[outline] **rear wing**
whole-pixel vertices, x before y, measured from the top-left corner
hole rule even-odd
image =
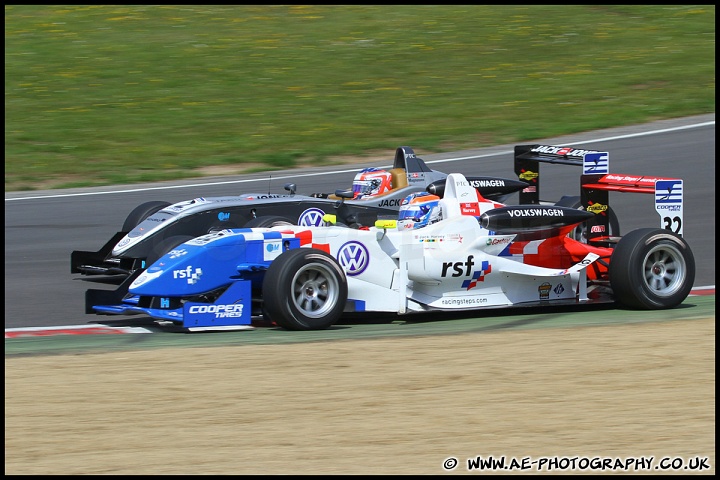
[[[610,240],[609,218],[608,213],[610,191],[653,194],[655,199],[655,210],[661,218],[660,227],[683,236],[683,180],[676,178],[614,174],[609,173],[609,153],[586,149],[535,144],[514,146],[514,170],[519,179],[531,184],[519,192],[519,204],[540,204],[540,163],[571,165],[582,167],[580,198],[582,208],[596,215],[587,221],[587,239],[594,242]]]

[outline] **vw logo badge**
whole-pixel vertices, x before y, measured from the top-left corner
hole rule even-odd
[[[323,225],[323,217],[326,213],[317,208],[311,208],[304,211],[300,216],[298,220],[298,225],[303,226],[319,226]]]
[[[369,253],[366,247],[360,243],[355,241],[351,241],[346,243],[339,249],[337,257],[339,264],[345,269],[347,276],[356,276],[364,272],[369,263]]]

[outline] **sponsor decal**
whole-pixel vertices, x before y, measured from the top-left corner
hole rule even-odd
[[[180,202],[171,206],[167,207],[163,210],[170,210],[178,212],[188,209],[196,205],[201,204],[210,203],[202,197],[197,198],[192,200]]]
[[[656,177],[646,177],[627,175],[607,174],[603,179],[617,182],[622,183],[635,184],[639,186],[645,186],[647,187],[654,186],[656,181],[661,181],[663,180]]]
[[[130,238],[126,236],[116,245],[116,248],[119,248],[124,246],[130,242]]]
[[[672,180],[664,181],[658,180],[656,183],[656,189],[655,198],[656,204],[669,203],[680,203],[682,200],[682,180]]]
[[[534,181],[539,175],[539,173],[531,171],[527,170],[529,171],[524,171],[520,173],[519,178],[520,180],[529,181]]]
[[[490,180],[473,180],[469,182],[474,188],[481,187],[500,187],[505,186],[505,181],[498,179],[494,179]]]
[[[474,256],[470,255],[465,261],[455,262],[443,262],[442,268],[441,277],[448,277],[448,270],[452,269],[451,277],[469,276],[471,272],[474,265]]]
[[[211,237],[207,235],[203,236],[192,239],[187,242],[185,242],[189,245],[195,245],[200,246],[205,245],[209,243],[215,239],[214,237]]]
[[[228,212],[219,212],[217,218],[221,221],[225,221],[229,220],[230,217],[230,213]]]
[[[480,270],[474,271],[473,267],[475,266],[474,256],[470,255],[465,261],[455,262],[443,262],[442,267],[441,277],[471,277],[471,279],[463,282],[462,287],[468,290],[475,287],[478,282],[484,281],[484,277],[491,272],[491,266],[488,261],[483,261],[480,266]]]
[[[489,246],[503,244],[508,244],[511,242],[512,238],[507,237],[509,238],[488,238],[485,245]]]
[[[582,157],[588,154],[603,153],[594,150],[576,149],[570,147],[566,147],[550,146],[542,145],[532,149],[531,152],[538,153],[552,154],[554,155],[565,156]]]
[[[298,225],[303,226],[322,226],[324,223],[323,218],[325,214],[323,210],[316,208],[311,208],[302,212],[298,220]]]
[[[480,216],[480,211],[479,205],[477,202],[473,202],[465,203],[461,202],[459,203],[461,215]]]
[[[585,153],[583,161],[583,174],[604,174],[608,173],[609,165],[609,154],[606,152],[599,152],[595,153]]]
[[[254,195],[245,197],[249,200],[267,199],[280,198],[286,197],[289,195],[271,194],[262,194],[258,195]]]
[[[202,274],[202,270],[199,266],[193,270],[193,266],[189,265],[185,269],[177,270],[173,270],[173,279],[187,279],[187,283],[192,285],[198,282]]]
[[[156,267],[152,267],[139,275],[131,284],[129,288],[132,289],[138,287],[143,284],[158,277],[163,273],[162,269]]]
[[[560,209],[546,208],[529,208],[527,209],[519,209],[509,210],[508,213],[511,217],[528,217],[551,216],[564,216],[564,212]]]
[[[168,254],[170,259],[175,259],[187,254],[187,250],[183,249],[173,249],[175,250],[171,250]]]
[[[168,298],[161,298],[160,301],[160,308],[162,309],[166,309],[170,307],[170,299]]]
[[[231,229],[222,229],[224,230],[217,231],[197,237],[186,242],[187,245],[196,245],[200,246],[205,245],[213,241],[229,236],[234,236],[243,235],[244,232],[240,231],[234,231]]]
[[[455,241],[462,244],[463,239],[462,235],[458,234],[429,235],[417,235],[417,234],[413,237],[421,243],[431,243],[449,241]]]
[[[637,176],[623,175],[610,174],[605,177],[607,180],[616,181],[623,182],[621,181],[628,182],[632,182],[634,183],[639,181],[642,177]]]
[[[364,272],[369,264],[370,257],[369,252],[365,246],[359,242],[355,241],[350,241],[341,246],[337,255],[337,259],[340,265],[344,268],[347,275],[350,276],[357,276]]]
[[[591,204],[587,207],[587,211],[596,214],[602,213],[604,215],[608,208],[608,205],[604,205],[599,203],[593,203],[595,204]]]
[[[464,297],[460,298],[452,298],[442,299],[441,304],[444,305],[475,305],[484,304],[488,302],[487,298],[481,297]]]
[[[485,276],[491,272],[491,267],[488,261],[483,261],[481,265],[481,270],[473,273],[471,280],[465,280],[461,286],[467,290],[469,290],[477,286],[477,282],[483,282]]]
[[[189,307],[188,314],[215,314],[215,318],[238,318],[242,317],[243,308],[243,304],[231,304],[227,305],[193,305]]]
[[[279,256],[282,252],[282,240],[275,240],[273,241],[266,241],[264,250],[263,255],[263,261],[269,261],[273,260]]]
[[[399,207],[402,201],[401,199],[396,199],[392,200],[381,200],[378,206],[381,207]]]
[[[661,217],[661,227],[683,236],[683,181],[680,179],[668,179],[662,180],[658,179],[655,183],[655,206],[656,210]]]
[[[540,300],[545,300],[549,299],[549,293],[552,287],[551,283],[545,282],[538,287],[539,296]]]
[[[558,284],[553,290],[557,295],[561,295],[564,291],[565,289],[562,284]]]
[[[605,226],[603,225],[593,225],[590,230],[592,234],[593,233],[604,233],[605,231]]]
[[[588,266],[594,262],[600,256],[593,253],[589,253],[584,259],[575,265],[569,268],[563,270],[556,274],[559,275],[565,275],[571,272],[578,271]]]
[[[529,186],[527,187],[522,189],[522,192],[525,193],[534,193],[537,191],[537,187],[535,186]]]

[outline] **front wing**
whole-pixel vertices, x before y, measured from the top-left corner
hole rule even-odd
[[[191,331],[196,330],[210,330],[247,325],[251,326],[251,281],[241,280],[232,283],[224,293],[220,295],[214,303],[185,302],[181,303],[177,297],[160,297],[148,299],[150,305],[144,306],[145,299],[137,295],[130,295],[124,299],[122,303],[117,305],[98,305],[91,307],[99,314],[122,315],[145,314],[159,320],[170,321],[174,323],[182,322],[181,326]],[[181,304],[175,308],[171,308],[173,304]]]

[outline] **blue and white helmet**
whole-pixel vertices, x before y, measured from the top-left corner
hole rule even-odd
[[[442,215],[441,208],[439,203],[440,197],[426,192],[418,192],[408,195],[401,203],[398,218],[397,226],[398,230],[408,230],[421,228],[436,222],[442,219]]]

